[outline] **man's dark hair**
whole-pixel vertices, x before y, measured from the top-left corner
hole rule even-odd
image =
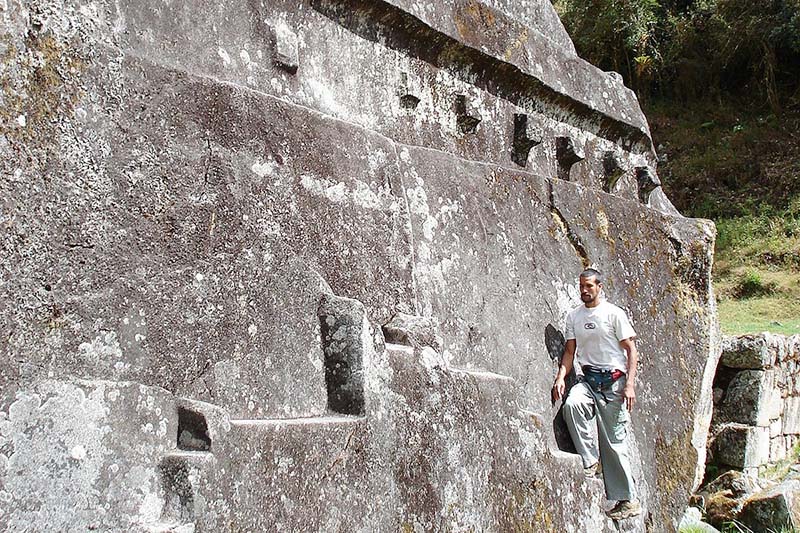
[[[579,277],[586,278],[595,277],[597,283],[602,283],[601,273],[597,270],[593,268],[588,268],[581,273]]]

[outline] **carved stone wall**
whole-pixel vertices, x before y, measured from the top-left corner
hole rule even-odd
[[[633,437],[636,477],[646,513],[622,527],[627,531],[673,531],[703,466],[718,342],[710,282],[714,231],[710,222],[681,218],[660,189],[648,126],[633,94],[614,73],[604,73],[578,58],[549,2],[516,0],[420,2],[410,0],[110,1],[10,0],[2,4],[0,140],[0,523],[5,531],[301,531],[614,531],[618,527],[603,516],[602,484],[583,480],[578,457],[559,450],[549,392],[560,354],[564,317],[578,301],[575,277],[590,263],[605,271],[607,297],[630,312],[640,339],[641,377]],[[384,342],[382,327],[401,312],[438,327],[433,348],[407,334],[411,347]]]

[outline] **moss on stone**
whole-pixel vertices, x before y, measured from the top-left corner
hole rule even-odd
[[[657,476],[656,482],[658,490],[662,497],[660,512],[665,523],[670,523],[670,517],[678,514],[677,510],[665,508],[668,502],[684,502],[688,500],[688,491],[693,482],[697,460],[696,453],[691,443],[692,432],[690,428],[683,433],[670,440],[659,431],[656,440],[655,453]],[[687,450],[693,456],[687,458]],[[681,492],[686,494],[677,494]]]

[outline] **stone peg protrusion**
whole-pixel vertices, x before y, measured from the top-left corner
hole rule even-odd
[[[440,332],[438,322],[434,318],[397,313],[390,321],[382,326],[385,341],[389,343],[405,345],[421,348],[425,346],[431,347],[438,353],[443,353],[443,339]]]
[[[275,55],[275,62],[278,66],[292,74],[297,72],[299,65],[299,47],[297,34],[284,22],[279,22],[275,28],[275,42],[276,46]]]
[[[585,158],[584,149],[582,145],[571,137],[556,137],[556,156],[559,167],[558,177],[565,180],[569,180],[571,170],[572,166]]]
[[[603,190],[606,192],[611,193],[615,191],[619,180],[625,172],[622,159],[619,153],[610,149],[609,151],[604,152],[602,163],[603,163],[604,179]]]
[[[416,109],[420,102],[420,98],[413,94],[410,86],[408,73],[404,72],[401,72],[400,86],[398,92],[400,100],[400,104],[402,108],[412,110]]]
[[[638,192],[640,201],[645,204],[649,203],[649,198],[652,191],[661,186],[661,182],[654,170],[646,166],[644,166],[635,168],[638,187]]]
[[[534,125],[527,114],[514,114],[514,136],[512,150],[512,160],[521,167],[526,168],[528,158],[530,151],[533,147],[542,143],[543,137],[542,131]]]
[[[477,112],[470,106],[466,95],[458,94],[456,97],[454,106],[457,119],[458,126],[462,133],[476,133],[477,128],[481,120]]]

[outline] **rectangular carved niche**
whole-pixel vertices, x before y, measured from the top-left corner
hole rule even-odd
[[[360,415],[364,413],[363,357],[364,351],[362,335],[365,321],[365,311],[362,304],[356,300],[328,295],[324,295],[317,312],[320,319],[322,347],[324,354],[328,407],[333,412],[351,415]]]

